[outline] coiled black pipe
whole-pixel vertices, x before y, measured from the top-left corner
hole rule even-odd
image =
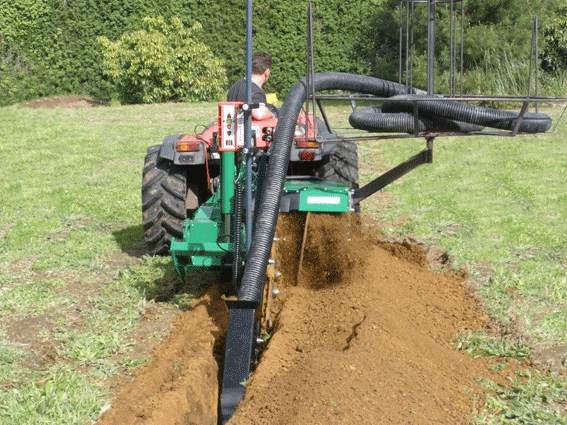
[[[386,113],[382,112],[382,108],[378,106],[374,106],[353,111],[349,117],[349,122],[353,128],[374,132],[417,133],[428,131],[433,132],[457,132],[468,133],[476,131],[481,131],[484,127],[468,123],[442,118],[431,119],[421,115],[416,119],[413,114],[404,112],[396,113]]]
[[[482,126],[512,131],[515,127],[519,117],[519,113],[490,108],[483,107],[455,101],[447,100],[432,101],[428,100],[419,100],[420,95],[410,95],[406,96],[397,96],[384,102],[382,106],[382,112],[389,113],[413,113],[415,105],[417,105],[419,116],[435,119],[443,118],[447,119],[460,121],[477,125]],[[526,113],[523,118],[518,130],[519,132],[530,133],[536,133],[548,131],[551,126],[551,118],[545,114],[539,113]]]
[[[239,300],[246,301],[261,302],[263,293],[266,269],[275,232],[281,197],[289,162],[290,151],[295,127],[300,110],[307,97],[307,85],[305,77],[294,85],[286,97],[280,110],[265,183],[261,195],[261,201],[256,212],[255,226],[239,292]],[[414,113],[415,94],[407,86],[371,77],[341,73],[320,73],[313,76],[313,84],[315,91],[328,90],[344,90],[386,97],[409,95],[384,104],[381,112]],[[437,120],[441,118],[468,123],[473,125],[513,130],[519,116],[515,113],[480,107],[453,101],[418,101],[419,115],[428,119]],[[532,133],[547,131],[551,125],[551,120],[544,114],[530,114],[524,115],[519,131]]]
[[[307,85],[305,77],[292,87],[285,99],[279,113],[278,123],[275,132],[265,184],[262,192],[260,205],[256,212],[257,218],[239,292],[239,300],[261,302],[265,280],[265,275],[275,231],[282,193],[289,162],[291,145],[298,116],[302,106],[307,97]],[[328,90],[344,90],[375,95],[381,97],[390,97],[395,95],[411,93],[408,87],[395,83],[371,77],[342,73],[319,73],[313,75],[313,83],[315,91]]]

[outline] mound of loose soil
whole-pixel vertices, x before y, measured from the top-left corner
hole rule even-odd
[[[49,109],[58,107],[67,108],[87,107],[108,105],[109,101],[97,99],[85,96],[53,96],[53,97],[37,99],[20,103],[19,107],[36,108],[47,108]]]
[[[137,374],[134,381],[125,387],[113,402],[111,410],[107,411],[98,422],[99,425],[152,424],[217,424],[218,384],[218,353],[222,353],[223,346],[219,343],[224,337],[228,312],[219,292],[219,287],[214,287],[197,302],[194,310],[179,315],[170,336],[155,349],[151,359]]]
[[[481,390],[473,381],[483,375],[500,382],[513,365],[495,375],[486,359],[472,359],[452,348],[456,332],[481,328],[487,319],[463,283],[465,276],[461,273],[439,273],[428,270],[424,251],[416,245],[381,242],[374,237],[364,236],[359,224],[340,216],[310,215],[304,253],[300,256],[305,220],[299,216],[290,216],[278,224],[277,268],[283,275],[274,282],[280,293],[272,304],[274,323],[271,337],[256,369],[247,383],[246,395],[229,424],[467,424]],[[218,366],[222,367],[222,349],[227,313],[217,288],[212,288],[195,309],[180,316],[171,336],[158,347],[152,359],[118,397],[98,424],[217,424]]]

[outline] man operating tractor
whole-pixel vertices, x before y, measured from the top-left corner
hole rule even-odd
[[[266,94],[263,88],[264,83],[267,81],[270,75],[272,66],[272,59],[268,53],[259,51],[253,53],[252,57],[251,96],[251,102],[261,106],[252,110],[252,118],[255,120],[262,120],[276,117],[276,110],[275,106],[267,104]],[[228,91],[227,101],[242,102],[246,102],[246,79],[242,78],[233,84]]]

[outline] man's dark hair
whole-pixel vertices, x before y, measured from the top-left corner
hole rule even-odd
[[[253,53],[252,58],[252,72],[255,74],[261,74],[268,69],[272,69],[272,59],[268,53],[259,51]]]

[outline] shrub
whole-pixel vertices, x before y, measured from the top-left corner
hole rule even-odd
[[[216,100],[225,94],[227,84],[225,71],[222,61],[215,57],[209,47],[196,39],[195,34],[203,28],[197,22],[190,28],[185,28],[179,18],[174,18],[168,23],[161,17],[144,17],[141,30],[124,33],[116,43],[103,36],[98,38],[103,50],[103,65],[105,72],[116,85],[117,92],[123,102],[130,103],[153,103],[171,101],[193,101]]]
[[[551,23],[544,28],[544,46],[540,56],[542,63],[542,68],[547,71],[557,71],[563,69],[567,69],[567,5],[557,9]]]
[[[0,37],[0,106],[3,106],[19,102],[23,99],[34,97],[35,93],[32,82],[33,75],[32,66],[26,56],[20,52],[20,49],[16,46],[5,42]]]

